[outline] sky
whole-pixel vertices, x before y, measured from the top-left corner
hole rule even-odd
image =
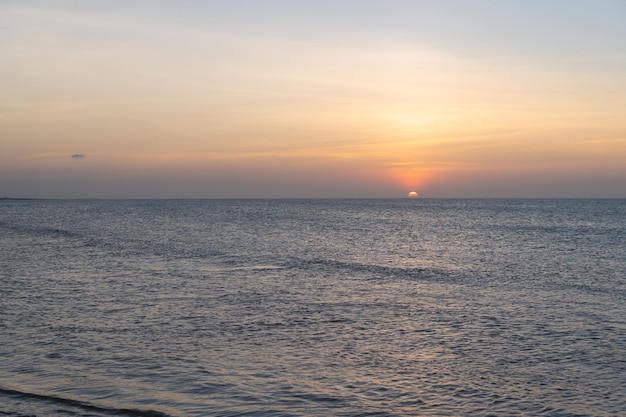
[[[626,0],[306,0],[180,0],[176,1],[142,0],[0,0],[0,197],[87,198],[401,198],[416,190],[421,197],[489,198],[493,197],[626,198]]]

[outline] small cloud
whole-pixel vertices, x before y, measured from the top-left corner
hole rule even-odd
[[[79,160],[80,159],[84,159],[85,157],[85,155],[83,154],[73,154],[71,157],[71,158]]]

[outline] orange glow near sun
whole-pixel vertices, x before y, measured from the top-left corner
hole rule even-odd
[[[412,191],[408,193],[408,197],[411,198],[416,198],[418,197],[418,193],[416,191]]]
[[[400,165],[387,170],[387,175],[391,181],[396,184],[399,190],[407,190],[406,192],[419,190],[424,188],[435,178],[437,173],[431,168],[427,167],[416,169],[412,167],[408,167],[403,165]]]

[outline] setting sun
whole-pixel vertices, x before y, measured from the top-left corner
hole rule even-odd
[[[416,198],[418,197],[418,193],[416,191],[412,191],[408,193],[408,197],[411,198]]]

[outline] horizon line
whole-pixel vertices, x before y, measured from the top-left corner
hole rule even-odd
[[[624,200],[626,197],[421,197],[414,198],[405,196],[403,197],[0,197],[0,201],[45,201],[68,200],[171,200]]]

